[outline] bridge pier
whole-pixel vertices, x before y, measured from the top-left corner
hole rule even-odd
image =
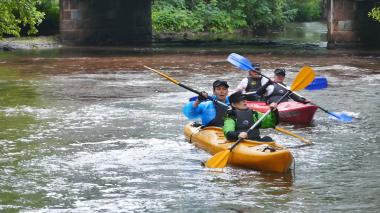
[[[380,5],[380,0],[328,0],[326,5],[328,18],[328,33],[327,37],[328,43],[328,47],[332,48],[338,46],[354,47],[355,46],[380,46],[380,23],[370,19],[368,16],[368,12],[376,5]]]
[[[151,9],[152,0],[64,0],[60,0],[60,37],[62,42],[66,44],[79,45],[115,45],[146,44],[151,42],[152,32]]]

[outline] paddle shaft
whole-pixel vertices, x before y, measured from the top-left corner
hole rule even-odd
[[[247,134],[260,124],[260,123],[271,111],[271,109],[269,109],[258,121],[248,129]],[[244,138],[240,138],[235,142],[236,143],[231,146],[230,151],[232,151],[240,142],[244,140]],[[293,92],[290,90],[288,90],[286,94],[284,94],[276,103],[278,104],[279,103],[287,96],[291,93]]]
[[[341,118],[325,109],[318,105],[312,102],[308,102],[311,104],[318,107],[320,109],[326,113],[337,118],[337,119],[341,119]],[[285,89],[289,90],[290,89],[285,86],[276,82],[275,83],[279,85]],[[295,92],[292,93],[302,98],[305,98],[299,94]]]
[[[204,97],[202,93],[185,85],[181,83],[176,84],[192,92],[202,96]],[[228,107],[228,105],[218,100],[208,96],[207,99],[218,103],[218,104],[222,105],[226,107]]]
[[[299,139],[306,144],[313,144],[313,143],[306,139],[296,134],[291,132],[279,127],[277,127],[274,129],[285,134],[295,137]]]
[[[144,67],[158,74],[172,82],[177,85],[190,91],[199,95],[203,96],[204,95],[200,92],[196,90],[181,83],[175,79],[174,79],[166,74],[163,73],[159,71],[144,65]],[[224,106],[228,107],[228,105],[222,102],[211,97],[207,97],[207,99],[208,99]]]
[[[325,109],[318,105],[314,103],[310,102],[310,104],[317,106],[318,108],[332,116],[333,116],[340,120],[341,118],[334,114]]]
[[[181,83],[176,84],[178,85],[194,93],[195,93],[204,97],[202,93],[185,85]],[[218,103],[218,104],[223,105],[223,106],[228,107],[228,105],[218,100],[211,97],[207,97],[207,99]]]

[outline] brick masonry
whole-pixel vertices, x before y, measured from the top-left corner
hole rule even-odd
[[[380,4],[380,0],[328,0],[326,3],[328,26],[328,47],[343,46],[371,46],[380,44],[380,23],[372,20],[368,17],[368,12],[376,5]]]
[[[60,36],[63,43],[77,45],[112,45],[135,44],[146,44],[151,42],[152,34],[151,8],[152,0],[60,0]]]

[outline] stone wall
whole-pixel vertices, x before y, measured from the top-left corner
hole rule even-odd
[[[327,10],[328,32],[328,47],[343,46],[373,46],[380,45],[380,23],[372,20],[368,17],[368,13],[376,4],[380,4],[380,0],[328,0],[326,6]]]
[[[81,45],[102,45],[145,44],[151,42],[152,33],[151,8],[152,0],[60,0],[60,37],[62,42],[66,44]]]

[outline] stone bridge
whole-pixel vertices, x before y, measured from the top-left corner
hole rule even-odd
[[[152,23],[151,16],[152,0],[60,0],[60,34],[62,42],[67,44],[82,45],[115,45],[134,44],[138,45],[143,44],[150,43],[152,38]],[[374,21],[368,18],[368,11],[376,5],[380,5],[380,0],[323,0],[326,8],[328,28],[328,47],[362,44],[380,44],[380,23]]]
[[[368,17],[368,13],[375,5],[380,6],[380,0],[327,0],[326,3],[328,30],[327,41],[328,39],[328,47],[345,46],[380,46],[380,23],[373,20]]]

